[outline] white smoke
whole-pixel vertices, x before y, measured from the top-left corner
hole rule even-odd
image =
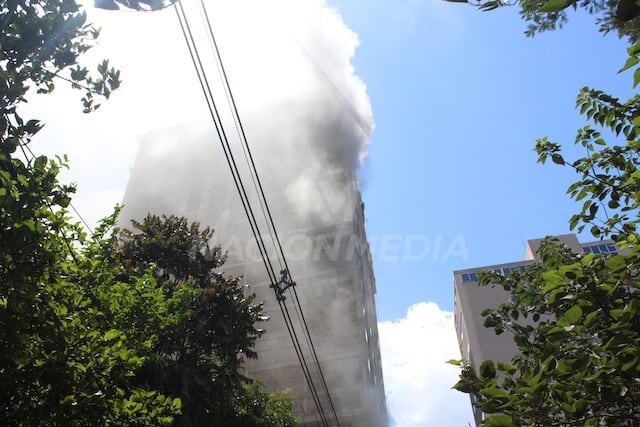
[[[302,183],[310,181],[316,172],[326,169],[328,163],[351,172],[365,159],[369,133],[373,126],[371,109],[365,85],[355,74],[351,62],[358,43],[357,35],[347,28],[338,13],[322,0],[277,0],[266,2],[255,0],[239,0],[231,2],[206,2],[234,94],[242,117],[261,117],[259,125],[251,125],[248,134],[253,150],[281,170],[298,170],[287,192],[291,199],[305,202]],[[138,148],[136,137],[157,129],[208,118],[207,110],[173,9],[150,13],[96,10],[89,7],[87,20],[103,28],[98,43],[84,58],[88,65],[109,57],[112,65],[122,70],[123,86],[95,113],[86,116],[80,113],[79,92],[68,90],[61,83],[52,96],[34,97],[24,110],[25,117],[40,117],[46,125],[35,148],[36,153],[69,154],[72,169],[64,178],[76,181],[80,187],[73,204],[91,224],[111,212],[111,207],[120,201]],[[262,139],[263,132],[278,135],[281,145],[277,153]],[[200,14],[191,13],[191,25],[202,27]],[[300,167],[300,155],[305,159],[305,168]],[[309,148],[309,140],[322,142]],[[219,102],[224,102],[224,96],[218,90]],[[323,139],[315,137],[325,131]],[[274,170],[271,164],[262,168]],[[333,132],[325,132],[330,125]]]
[[[282,0],[268,3],[251,1],[234,2],[233,5],[218,3],[212,14],[219,29],[219,43],[233,90],[244,118],[250,120],[248,136],[264,171],[270,174],[280,171],[283,175],[278,179],[294,209],[302,216],[327,209],[327,202],[334,206],[345,200],[321,200],[312,196],[319,194],[340,194],[345,181],[343,176],[319,181],[318,177],[341,172],[349,178],[364,161],[370,132],[373,126],[371,109],[364,84],[355,74],[351,63],[358,41],[356,34],[348,29],[338,14],[321,0],[304,1]]]
[[[383,425],[385,416],[377,349],[368,343],[376,324],[371,293],[374,286],[366,263],[366,242],[361,241],[362,229],[355,175],[364,160],[373,122],[365,85],[355,74],[351,62],[358,40],[333,9],[320,0],[260,2],[246,1],[212,3],[208,13],[212,17],[216,39],[269,206],[287,256],[287,263],[294,279],[300,281],[301,303],[321,360],[325,362],[325,375],[341,415],[376,419],[366,425]],[[144,135],[125,195],[120,225],[127,226],[129,219],[140,219],[148,213],[180,215],[216,229],[217,242],[229,252],[229,262],[223,267],[226,274],[243,275],[272,317],[256,349],[262,358],[247,366],[248,374],[262,376],[272,388],[299,369],[292,346],[287,345],[288,336],[262,264],[257,255],[251,232],[219,141],[211,122],[191,120],[187,123],[161,127]],[[249,167],[224,94],[213,56],[206,48],[204,31],[195,29],[194,33],[210,86],[241,177],[270,251],[272,246]],[[308,392],[298,375],[283,382],[298,397]],[[303,399],[298,399],[295,413],[302,416],[310,411]],[[195,91],[192,102],[206,112],[202,93]],[[199,15],[188,8],[189,19]],[[172,108],[191,108],[181,102]],[[198,20],[191,19],[192,30]]]

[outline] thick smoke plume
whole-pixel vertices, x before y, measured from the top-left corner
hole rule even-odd
[[[260,2],[260,1],[213,2],[208,13],[213,18],[214,31],[254,159],[294,279],[298,278],[302,303],[327,376],[341,413],[361,418],[365,425],[385,424],[383,395],[370,392],[369,386],[380,388],[381,371],[377,341],[375,306],[370,295],[375,292],[355,177],[366,156],[369,135],[373,126],[371,109],[364,84],[355,74],[351,62],[358,41],[356,35],[347,28],[337,13],[320,0]],[[150,131],[140,138],[140,150],[125,194],[121,225],[125,228],[129,219],[143,217],[146,213],[182,215],[215,229],[218,241],[229,254],[227,273],[243,275],[272,316],[265,338],[259,345],[260,361],[248,365],[249,373],[256,372],[273,388],[293,387],[294,395],[304,395],[305,386],[272,291],[267,287],[266,276],[217,136],[210,121],[194,121]],[[274,256],[276,250],[268,230],[247,163],[219,80],[211,84],[239,170],[260,223],[262,235]],[[304,399],[295,406],[299,416],[314,412]],[[193,93],[193,103],[206,111],[202,93]],[[207,69],[210,82],[216,75],[214,62],[209,57]],[[201,40],[207,40],[202,32],[195,35]],[[361,413],[375,414],[376,421]],[[266,373],[262,360],[270,366]]]
[[[371,109],[364,83],[355,75],[351,60],[358,42],[357,35],[348,29],[336,11],[328,7],[322,0],[265,2],[245,0],[232,2],[211,2],[208,10],[232,89],[257,167],[268,197],[286,216],[275,221],[290,227],[292,216],[296,218],[295,228],[346,221],[354,210],[349,189],[358,169],[366,159],[369,136],[373,126]],[[181,162],[189,165],[179,178],[181,188],[206,187],[212,171],[226,168],[222,152],[210,121],[201,121],[158,129],[142,137],[141,151],[131,180],[138,180],[139,184],[129,185],[125,202],[132,209],[141,204],[136,202],[152,195],[155,187],[164,194],[171,184],[157,182],[174,178],[168,172],[156,173],[160,163],[166,161],[164,168],[179,170]],[[238,163],[252,193],[250,175],[227,107],[223,89],[216,76],[214,62],[205,62],[210,82]],[[199,106],[198,117],[206,114],[203,94],[195,92],[190,107]],[[202,55],[206,60],[206,34],[195,32]],[[193,22],[200,18],[197,9],[187,9]],[[196,80],[194,70],[179,78]],[[179,61],[190,61],[185,48]],[[216,172],[218,182],[227,178],[221,173]]]
[[[274,2],[234,2],[233,9],[214,10],[211,16],[228,17],[216,19],[220,44],[233,90],[247,125],[250,142],[262,170],[285,192],[296,212],[304,214],[326,208],[325,202],[309,196],[323,189],[325,195],[338,193],[344,182],[334,181],[332,185],[326,176],[340,170],[350,178],[365,159],[369,135],[373,125],[370,105],[364,84],[355,74],[350,62],[358,43],[357,36],[347,28],[337,13],[319,0],[302,1],[284,1]],[[323,187],[314,188],[314,183]]]

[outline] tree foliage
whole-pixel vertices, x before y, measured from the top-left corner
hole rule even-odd
[[[519,352],[508,364],[486,361],[476,370],[464,362],[460,381],[454,386],[459,390],[477,396],[476,404],[484,413],[496,415],[487,417],[486,425],[531,426],[636,426],[640,421],[640,409],[637,404],[640,394],[640,385],[637,380],[640,374],[640,301],[637,295],[639,284],[635,268],[639,263],[640,248],[635,246],[628,255],[615,255],[604,258],[593,254],[578,255],[548,239],[540,248],[541,261],[523,271],[504,276],[493,272],[482,272],[478,280],[482,286],[499,286],[511,292],[512,299],[483,313],[486,327],[491,327],[499,334],[507,330],[513,333]]]
[[[201,230],[197,223],[190,224],[184,218],[149,215],[141,222],[133,221],[135,231],[124,230],[115,239],[115,260],[121,264],[126,275],[136,276],[154,266],[156,279],[164,284],[166,297],[171,301],[171,311],[183,314],[179,321],[161,333],[158,341],[151,350],[151,356],[140,371],[137,380],[150,384],[168,394],[180,397],[183,402],[183,414],[178,420],[177,425],[221,425],[222,420],[229,420],[229,425],[238,425],[242,412],[252,413],[247,408],[237,407],[237,404],[251,401],[253,406],[272,404],[268,394],[259,392],[240,372],[243,358],[253,358],[257,356],[253,348],[256,340],[264,331],[256,327],[257,323],[266,319],[262,312],[262,303],[255,303],[255,295],[245,295],[240,279],[226,277],[217,270],[226,259],[220,246],[210,247],[213,231],[207,227]],[[261,396],[262,400],[248,399],[248,392]]]
[[[586,150],[586,156],[573,160],[564,159],[560,145],[545,138],[538,140],[536,148],[541,164],[549,159],[561,166],[573,168],[580,178],[568,188],[568,195],[581,204],[581,210],[570,218],[570,228],[581,232],[586,227],[595,237],[612,238],[625,253],[604,258],[588,254],[577,254],[550,241],[543,243],[540,250],[541,262],[523,271],[504,276],[494,273],[480,273],[479,280],[481,286],[500,286],[511,292],[512,298],[498,307],[485,310],[485,325],[500,333],[510,330],[520,351],[509,363],[484,362],[480,367],[472,367],[465,361],[457,361],[462,367],[461,378],[454,388],[477,397],[475,405],[489,415],[483,425],[526,426],[634,426],[640,424],[640,388],[637,379],[640,375],[640,328],[638,312],[640,305],[638,272],[640,264],[637,226],[640,200],[639,145],[638,96],[624,102],[602,92],[584,88],[578,96],[577,107],[599,130],[588,125],[578,130],[575,142]],[[624,144],[607,144],[603,135],[605,131],[622,139]]]
[[[72,86],[84,89],[83,107],[86,112],[97,108],[96,99],[107,96],[119,85],[118,72],[102,62],[96,77],[91,77],[87,69],[76,64],[77,57],[86,51],[99,32],[85,23],[85,16],[74,0],[9,0],[0,5],[0,202],[0,385],[0,411],[4,424],[11,425],[83,426],[92,424],[113,425],[168,424],[179,410],[177,401],[147,388],[129,386],[127,380],[143,362],[138,350],[122,331],[112,329],[104,320],[105,313],[97,308],[89,288],[93,281],[82,269],[87,262],[75,246],[84,242],[86,237],[78,227],[70,223],[65,211],[74,187],[60,184],[56,178],[61,168],[66,166],[66,159],[50,160],[43,156],[32,156],[27,145],[40,128],[38,120],[24,120],[19,113],[19,106],[25,102],[29,86],[41,93],[54,91],[56,79],[68,80]],[[142,278],[137,278],[128,285],[136,286]]]
[[[562,28],[568,21],[570,11],[582,11],[594,16],[600,31],[605,34],[614,31],[620,38],[626,38],[634,43],[640,40],[640,6],[633,0],[516,0],[512,1],[502,0],[474,0],[469,2],[480,10],[488,11],[507,6],[516,6],[522,19],[527,22],[526,36],[532,36],[542,32],[551,31]]]
[[[259,380],[255,380],[248,383],[243,386],[243,391],[237,395],[234,402],[235,412],[234,416],[226,422],[229,427],[253,427],[257,426],[272,427],[292,427],[298,424],[296,419],[291,412],[292,404],[292,399],[288,396],[288,392],[274,393],[266,391],[263,383]]]
[[[117,329],[108,321],[111,316],[133,311],[139,289],[158,295],[159,289],[153,277],[144,274],[124,283],[105,266],[78,251],[75,246],[85,242],[85,236],[78,227],[70,224],[61,205],[68,202],[69,194],[56,183],[57,165],[38,158],[30,168],[17,159],[9,163],[11,171],[3,171],[0,201],[0,228],[2,235],[0,242],[0,368],[0,411],[3,421],[9,425],[83,426],[97,422],[106,425],[166,425],[179,410],[179,402],[152,389],[131,385],[128,380],[143,363],[144,343],[130,340],[125,328]],[[110,312],[101,309],[100,299],[123,301]],[[153,340],[157,332],[151,330],[147,340]],[[156,320],[160,313],[151,312],[150,320]]]
[[[486,361],[475,367],[465,360],[452,362],[461,366],[460,381],[453,387],[474,396],[474,404],[487,415],[483,426],[640,426],[640,353],[639,292],[640,250],[638,228],[640,217],[640,100],[637,94],[625,101],[599,90],[585,87],[578,94],[576,107],[589,123],[577,130],[574,143],[585,152],[585,156],[571,159],[562,151],[562,145],[545,137],[537,140],[535,148],[540,163],[550,162],[575,170],[578,178],[566,191],[580,205],[579,210],[569,220],[570,229],[578,232],[589,231],[595,238],[611,238],[621,253],[605,257],[592,254],[577,254],[549,239],[542,243],[539,253],[541,261],[524,270],[505,275],[489,272],[479,273],[479,285],[502,287],[511,293],[511,299],[498,306],[483,311],[484,325],[499,334],[510,331],[520,352],[511,360],[502,364]],[[633,2],[630,20],[621,15],[621,8],[630,7],[625,1],[596,2],[589,0],[581,2],[519,0],[518,4],[524,19],[530,22],[529,34],[558,28],[567,20],[567,7],[583,8],[599,17],[602,31],[615,30],[637,43],[640,7]],[[628,49],[629,58],[620,71],[634,70],[633,87],[640,83],[640,44],[632,44]],[[488,11],[503,3],[487,2],[479,5]]]
[[[543,163],[549,158],[556,164],[573,168],[580,178],[568,188],[567,192],[573,200],[581,203],[581,211],[570,218],[570,228],[582,232],[586,225],[595,237],[610,237],[624,245],[626,241],[635,244],[637,240],[637,228],[640,203],[640,172],[638,171],[640,142],[640,97],[637,95],[622,104],[618,99],[599,91],[583,87],[578,97],[577,106],[596,126],[601,127],[623,140],[625,144],[607,145],[602,131],[588,125],[578,130],[574,143],[585,149],[587,156],[568,161],[562,156],[561,144],[550,142],[547,137],[539,139],[536,144],[539,162]]]
[[[120,85],[119,72],[102,61],[95,75],[77,61],[89,49],[100,31],[86,23],[86,15],[74,0],[7,0],[0,4],[0,417],[4,426],[104,426],[222,425],[207,412],[206,419],[189,418],[195,413],[205,413],[216,405],[226,409],[230,419],[241,420],[246,426],[294,426],[289,398],[262,390],[260,384],[241,378],[239,354],[255,358],[252,345],[261,333],[253,324],[261,318],[260,305],[244,295],[238,280],[225,278],[214,270],[224,261],[219,248],[209,248],[210,230],[201,231],[183,219],[171,218],[170,226],[150,221],[140,224],[142,235],[148,230],[164,253],[157,254],[134,234],[114,234],[115,214],[104,220],[89,239],[81,227],[71,222],[66,211],[75,187],[58,182],[59,171],[67,166],[66,158],[50,159],[32,154],[29,143],[42,127],[38,120],[21,117],[20,108],[33,93],[50,94],[60,80],[83,92],[82,107],[86,113],[94,110]],[[217,395],[203,394],[195,387],[184,387],[185,381],[216,389]],[[171,230],[172,235],[157,235],[158,227]],[[184,385],[180,390],[165,386],[173,382]]]
[[[113,90],[118,89],[120,82],[120,72],[109,66],[108,59],[97,65],[97,74],[92,75],[86,67],[78,64],[78,58],[91,48],[100,31],[86,22],[86,14],[74,0],[8,0],[0,6],[0,78],[0,109],[2,113],[0,120],[0,131],[3,138],[3,153],[12,152],[19,144],[19,139],[31,137],[39,128],[37,121],[25,122],[18,113],[17,107],[26,100],[25,96],[30,88],[44,94],[52,92],[55,88],[56,81],[68,81],[71,86],[84,92],[83,103],[84,111],[89,112],[98,108],[99,103],[95,101],[102,97],[108,98]]]

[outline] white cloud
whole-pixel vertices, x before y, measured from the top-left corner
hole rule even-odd
[[[395,427],[439,427],[443,426],[462,427],[473,420],[468,396],[450,388],[457,380],[458,368],[444,362],[450,359],[456,359],[460,357],[454,328],[453,313],[441,310],[438,305],[432,302],[421,302],[410,307],[405,318],[393,321],[382,322],[378,323],[384,377],[388,409]]]

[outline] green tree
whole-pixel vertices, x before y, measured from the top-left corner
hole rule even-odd
[[[108,425],[167,425],[179,411],[179,401],[142,387],[128,386],[128,379],[143,362],[139,352],[123,331],[108,326],[89,289],[97,283],[86,268],[93,262],[77,250],[85,241],[85,236],[78,227],[70,223],[65,211],[74,188],[57,182],[57,174],[67,164],[64,159],[52,161],[43,156],[33,156],[29,148],[30,140],[41,128],[37,120],[25,120],[20,114],[20,106],[26,102],[29,88],[42,94],[54,91],[56,80],[65,81],[84,92],[83,107],[86,113],[97,108],[99,99],[108,97],[119,84],[119,74],[104,61],[98,67],[98,74],[92,77],[87,69],[76,64],[77,58],[88,49],[99,32],[85,22],[86,17],[74,0],[7,0],[0,5],[0,382],[0,414],[5,425],[85,426],[93,424]],[[143,278],[137,278],[128,285],[137,286]]]
[[[634,246],[627,255],[616,255],[604,258],[593,254],[579,255],[551,241],[545,241],[540,248],[541,261],[523,271],[504,276],[493,272],[482,272],[478,278],[481,286],[500,286],[512,293],[512,300],[484,312],[486,327],[492,327],[499,334],[507,330],[513,333],[519,352],[509,363],[484,362],[477,370],[465,361],[455,362],[463,366],[461,378],[454,388],[476,396],[475,405],[489,415],[483,426],[637,426],[640,422],[640,385],[637,380],[640,375],[640,301],[636,291],[639,285],[636,269],[639,264],[640,247]]]
[[[117,213],[106,219],[89,240],[80,226],[70,222],[66,210],[75,188],[58,182],[59,170],[67,166],[65,157],[54,160],[32,154],[29,144],[41,127],[37,120],[27,120],[20,115],[20,107],[31,95],[51,93],[59,80],[83,91],[83,111],[91,112],[120,85],[119,72],[104,61],[99,64],[95,76],[76,62],[98,35],[74,0],[7,0],[0,5],[0,235],[0,415],[5,426],[63,426],[114,425],[121,426],[170,425],[182,409],[182,401],[174,395],[185,395],[189,410],[198,405],[208,411],[212,404],[191,385],[171,395],[157,391],[165,382],[145,375],[153,367],[153,373],[186,384],[180,376],[187,373],[188,381],[219,391],[216,404],[227,409],[229,417],[219,411],[223,419],[234,419],[258,426],[293,425],[290,399],[261,390],[257,382],[240,381],[238,353],[255,358],[252,345],[261,332],[253,324],[261,318],[260,307],[243,295],[237,279],[224,279],[210,270],[221,262],[219,249],[192,259],[180,252],[156,261],[121,258],[112,229]],[[183,352],[186,369],[175,369],[173,349]],[[191,425],[221,425],[209,417]],[[215,388],[226,382],[234,385],[234,389]],[[186,267],[174,261],[186,262]]]
[[[298,425],[296,418],[292,415],[292,400],[286,392],[276,393],[269,392],[264,390],[264,384],[259,380],[254,380],[244,385],[242,392],[238,394],[234,400],[235,414],[234,418],[228,421],[227,425],[241,427],[254,427],[258,426],[267,427],[292,427]]]
[[[485,362],[479,367],[472,367],[465,361],[455,362],[462,365],[461,378],[454,388],[477,396],[475,404],[489,415],[483,425],[526,426],[633,426],[640,425],[640,390],[637,379],[640,375],[640,328],[638,312],[640,301],[638,273],[640,265],[637,225],[639,220],[640,194],[638,96],[623,102],[600,91],[583,88],[578,97],[577,106],[592,124],[578,130],[575,142],[586,151],[585,157],[569,160],[563,155],[561,145],[542,138],[535,143],[539,162],[544,163],[549,159],[556,164],[574,169],[580,178],[567,189],[568,195],[581,204],[580,211],[570,218],[569,227],[578,231],[589,230],[595,237],[612,238],[624,254],[603,258],[588,254],[576,254],[550,241],[545,242],[540,249],[541,262],[524,271],[505,276],[487,272],[479,276],[480,286],[500,286],[511,292],[512,299],[497,307],[484,311],[485,326],[494,328],[497,334],[510,330],[520,351],[510,363]],[[608,145],[604,134],[622,139],[621,143]]]
[[[528,37],[542,32],[560,29],[569,19],[569,11],[583,11],[594,16],[600,31],[605,34],[614,31],[620,38],[625,38],[634,43],[640,41],[640,5],[634,0],[515,0],[511,1],[499,0],[448,0],[455,2],[469,3],[483,11],[489,11],[508,6],[514,6],[518,8],[521,18],[528,23],[525,33]]]
[[[226,258],[220,247],[210,245],[214,231],[207,227],[201,230],[198,223],[190,223],[184,218],[149,215],[141,222],[133,221],[134,231],[124,230],[114,238],[114,261],[121,265],[125,274],[135,277],[152,267],[157,281],[163,283],[171,311],[181,314],[179,321],[161,332],[159,339],[150,350],[148,359],[134,380],[149,384],[167,394],[180,397],[183,403],[183,414],[175,421],[178,426],[210,425],[227,426],[294,426],[295,420],[291,414],[291,402],[283,396],[262,391],[260,383],[255,383],[241,375],[242,358],[255,358],[254,343],[265,331],[256,327],[257,323],[266,319],[262,311],[262,303],[255,303],[255,295],[246,293],[238,278],[225,277],[219,270]]]
[[[102,279],[101,286],[115,285],[115,274],[108,283],[107,274],[93,275],[100,266],[77,250],[76,246],[83,244],[85,236],[78,227],[70,224],[63,208],[69,201],[69,192],[56,181],[59,165],[40,157],[30,164],[14,159],[4,161],[8,169],[0,172],[0,287],[0,412],[6,425],[73,425],[82,426],[94,423],[121,425],[160,425],[170,423],[173,415],[179,412],[179,402],[147,388],[128,386],[128,379],[145,360],[139,355],[144,348],[129,340],[125,329],[114,329],[105,320],[105,314],[96,303],[92,289]],[[127,300],[134,294],[128,290],[154,281],[153,277],[135,277],[122,288],[128,291]],[[130,310],[125,304],[119,309]]]
[[[540,137],[535,148],[540,164],[549,161],[574,170],[579,178],[566,191],[580,206],[579,211],[569,219],[570,229],[580,232],[587,230],[597,238],[611,238],[622,251],[619,255],[600,257],[589,254],[576,254],[548,239],[542,243],[540,250],[541,263],[505,276],[490,272],[479,274],[480,286],[500,286],[511,292],[512,298],[499,306],[483,311],[485,325],[499,334],[509,330],[520,352],[508,363],[485,362],[475,367],[463,360],[452,362],[461,366],[460,381],[453,387],[476,397],[474,404],[488,415],[483,426],[640,426],[640,389],[637,379],[640,375],[639,281],[640,255],[637,226],[640,212],[640,99],[637,94],[625,102],[600,90],[584,87],[578,94],[576,106],[589,123],[577,131],[574,143],[587,153],[582,157],[570,159],[563,153],[561,144]],[[633,1],[630,16],[621,16],[621,10],[630,5],[626,1],[594,2],[536,1],[522,0],[517,3],[524,19],[530,22],[527,35],[560,27],[567,19],[567,7],[583,8],[597,16],[603,31],[615,30],[635,44],[638,38],[638,6]],[[628,48],[629,58],[620,71],[633,68],[639,63],[640,45],[634,44]],[[504,4],[491,1],[478,4],[481,9],[491,10]],[[640,81],[640,71],[634,71],[634,88]]]

